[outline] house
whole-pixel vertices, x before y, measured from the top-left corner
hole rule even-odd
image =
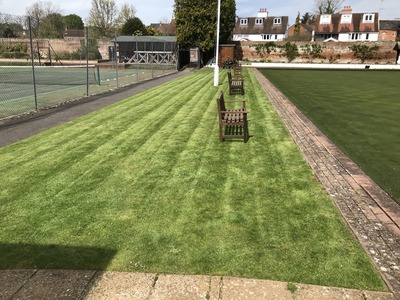
[[[378,13],[353,13],[351,6],[345,6],[343,10],[339,13],[333,14],[324,14],[316,16],[314,39],[316,41],[337,41],[344,42],[367,41],[378,41],[379,31],[379,18]]]
[[[296,24],[293,24],[288,28],[287,33],[287,39],[290,41],[311,41],[314,29],[311,25],[307,24],[299,24],[297,31],[296,30]]]
[[[159,32],[162,36],[176,36],[176,26],[175,19],[172,19],[170,23],[151,23],[149,26],[153,28]]]
[[[383,20],[379,21],[379,40],[384,41],[395,41],[399,39],[400,39],[400,20]]]
[[[235,25],[233,32],[233,41],[280,41],[284,40],[286,36],[286,32],[288,25],[289,16],[268,16],[268,12],[265,8],[261,8],[256,17],[237,17]]]

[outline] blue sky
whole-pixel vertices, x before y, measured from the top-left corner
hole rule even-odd
[[[298,12],[302,15],[305,13],[313,10],[314,0],[298,1],[300,0],[288,0],[284,1],[278,0],[263,1],[259,0],[236,0],[237,15],[241,17],[255,17],[260,8],[266,8],[271,16],[289,16],[289,23],[293,24]],[[137,11],[137,15],[145,25],[162,21],[167,21],[171,20],[172,16],[174,0],[116,0],[117,4],[127,3],[134,6]],[[354,0],[352,1],[345,1],[343,5],[349,5],[353,8],[353,12],[363,13],[364,12],[380,12],[380,19],[391,19],[400,18],[400,0]],[[82,17],[83,20],[87,19],[91,5],[91,0],[54,0],[52,1],[42,0],[42,2],[51,2],[61,10],[61,13],[65,15],[74,13]],[[25,13],[27,7],[38,1],[20,0],[6,0],[0,0],[0,12],[4,13],[21,15]]]

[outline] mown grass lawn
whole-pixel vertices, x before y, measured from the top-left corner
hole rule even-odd
[[[355,240],[332,202],[314,176],[251,72],[245,71],[246,96],[248,100],[250,140],[246,144],[241,141],[218,142],[218,126],[215,101],[220,90],[227,91],[226,73],[221,72],[221,86],[213,87],[213,71],[202,70],[173,81],[12,145],[0,149],[0,227],[0,268],[62,268],[174,273],[226,275],[378,290],[384,290],[385,286],[366,254]]]
[[[399,71],[390,71],[354,70],[350,71],[338,70],[261,70],[266,77],[276,86],[328,136],[347,154],[378,184],[400,203],[400,128],[399,124],[400,108],[398,79]]]

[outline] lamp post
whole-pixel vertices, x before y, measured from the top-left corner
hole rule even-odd
[[[215,64],[214,71],[214,86],[216,87],[218,86],[219,78],[219,68],[218,64],[219,60],[219,40],[220,22],[220,14],[221,4],[221,0],[218,0],[217,22],[217,27],[216,46]]]

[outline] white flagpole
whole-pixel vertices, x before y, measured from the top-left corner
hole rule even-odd
[[[218,64],[219,60],[219,40],[220,22],[220,14],[221,4],[221,0],[218,0],[218,4],[217,21],[217,27],[216,46],[215,64],[214,71],[214,86],[217,87],[219,82],[219,68]]]

